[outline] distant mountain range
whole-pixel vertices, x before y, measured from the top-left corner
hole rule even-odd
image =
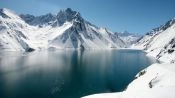
[[[130,34],[126,35],[122,36],[124,35],[118,33],[114,33],[109,30],[105,28],[100,28],[92,24],[81,17],[80,13],[72,10],[73,9],[67,8],[66,10],[62,10],[56,15],[50,14],[50,13],[45,15],[39,16],[35,16],[27,14],[18,15],[9,9],[3,8],[4,9],[0,9],[0,50],[5,51],[30,51],[48,49],[100,49],[121,48],[125,47],[137,40],[136,36]]]
[[[130,33],[127,31],[125,31],[121,33],[119,32],[115,32],[115,34],[121,38],[125,43],[127,47],[129,47],[133,44],[137,42],[142,36],[142,35],[135,33]]]

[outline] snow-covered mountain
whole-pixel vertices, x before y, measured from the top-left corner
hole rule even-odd
[[[139,39],[141,38],[141,35],[134,33],[130,33],[127,31],[125,31],[121,33],[119,32],[115,32],[116,36],[117,35],[126,43],[127,47],[129,47],[133,44],[135,44],[138,40]]]
[[[33,51],[35,47],[34,42],[37,42],[35,38],[33,37],[32,33],[35,33],[33,32],[32,32],[34,28],[25,23],[20,17],[13,12],[7,9],[3,8],[4,9],[0,9],[0,50],[17,51],[21,50],[24,51]]]
[[[132,46],[135,48],[143,49],[147,51],[149,56],[150,55],[153,56],[159,59],[160,60],[170,62],[175,62],[175,51],[174,53],[175,47],[175,18],[174,18],[163,25],[157,28],[156,28],[149,32],[144,36],[134,45]]]
[[[18,15],[8,9],[2,8],[4,9],[0,9],[0,50],[15,51],[30,51],[42,49],[49,49],[47,48],[56,49],[65,49],[69,48],[78,49],[102,49],[117,48],[126,47],[126,45],[124,41],[119,37],[117,35],[110,31],[105,28],[100,28],[94,25],[82,18],[79,12],[73,11],[73,10],[69,8],[65,10],[61,10],[57,15],[48,14],[40,16],[35,16],[27,14],[28,15]]]

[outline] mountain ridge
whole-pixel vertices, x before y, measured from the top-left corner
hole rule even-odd
[[[161,61],[165,61],[174,63],[175,61],[175,51],[174,53],[175,47],[175,41],[174,43],[175,35],[175,18],[172,19],[168,21],[164,24],[156,28],[151,30],[151,31],[147,33],[140,39],[138,41],[135,45],[132,46],[133,48],[142,49],[148,52],[148,55],[150,55],[154,57],[155,57]]]
[[[74,11],[70,8],[65,9],[67,10],[62,10],[56,15],[48,14],[40,16],[26,15],[18,15],[14,13],[10,13],[12,12],[10,10],[6,10],[6,13],[9,14],[9,17],[4,17],[5,13],[1,9],[0,16],[0,28],[4,28],[5,29],[0,29],[1,32],[3,32],[0,37],[0,50],[24,51],[39,50],[52,48],[57,49],[83,49],[102,49],[119,48],[126,47],[125,43],[121,38],[117,36],[112,32],[104,28],[100,28],[92,24],[86,20],[82,18],[79,12],[75,11]],[[11,29],[6,29],[9,28]],[[8,33],[10,32],[11,34]],[[29,39],[24,39],[27,38]]]

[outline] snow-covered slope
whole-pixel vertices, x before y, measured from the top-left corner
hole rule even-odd
[[[133,33],[130,33],[126,31],[125,31],[121,33],[115,32],[116,36],[117,35],[126,43],[127,47],[130,47],[131,45],[136,43],[139,38],[140,40],[141,35]]]
[[[31,47],[35,47],[33,43],[34,41],[35,43],[35,39],[32,35],[30,31],[31,31],[32,27],[27,24],[17,15],[13,12],[7,9],[3,8],[4,9],[0,9],[0,50],[15,51],[21,51],[19,50],[26,51],[31,51],[35,50]]]
[[[154,64],[139,73],[138,74],[135,80],[131,83],[130,83],[128,87],[125,91],[116,93],[112,93],[100,94],[92,95],[84,97],[82,98],[174,98],[175,96],[175,92],[174,94],[175,88],[175,69],[174,64]]]
[[[80,14],[79,12],[73,11],[71,11],[73,10],[69,8],[65,10],[61,10],[57,15],[48,14],[40,16],[35,16],[27,14],[28,15],[20,15],[20,16],[11,11],[7,9],[1,9],[0,12],[0,50],[15,51],[31,51],[41,49],[49,49],[47,48],[56,49],[64,49],[68,48],[75,49],[104,49],[117,48],[126,47],[126,45],[123,41],[122,39],[112,32],[104,28],[100,28],[83,19]]]
[[[133,48],[142,49],[146,50],[149,53],[147,54],[155,57],[162,61],[170,62],[174,62],[175,58],[175,52],[174,54],[175,44],[175,19],[173,19],[169,21],[165,24],[159,27],[154,29],[150,32],[149,32],[144,36],[134,45],[133,44]]]

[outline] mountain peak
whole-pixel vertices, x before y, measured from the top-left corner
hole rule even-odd
[[[57,18],[59,25],[61,25],[65,23],[66,21],[70,22],[77,21],[81,21],[82,19],[82,18],[79,12],[75,11],[74,11],[70,8],[65,9],[67,10],[62,10],[57,14]]]
[[[60,26],[64,24],[66,22],[79,22],[83,20],[83,19],[80,14],[79,12],[75,11],[74,12],[71,8],[67,8],[67,9],[60,10],[57,15],[54,15],[50,13],[44,15],[38,16],[28,15],[30,14],[23,15],[23,14],[19,16],[24,20],[24,21],[31,25],[38,25],[40,26],[51,25],[55,27],[56,26]]]
[[[76,12],[77,11],[73,11],[71,8],[67,8],[65,11],[65,12],[70,13]]]
[[[59,11],[57,15],[57,16],[61,14],[65,14],[65,16],[72,16],[72,17],[78,14],[81,14],[79,12],[75,11],[70,8],[66,8],[68,9],[63,10],[65,9]]]

